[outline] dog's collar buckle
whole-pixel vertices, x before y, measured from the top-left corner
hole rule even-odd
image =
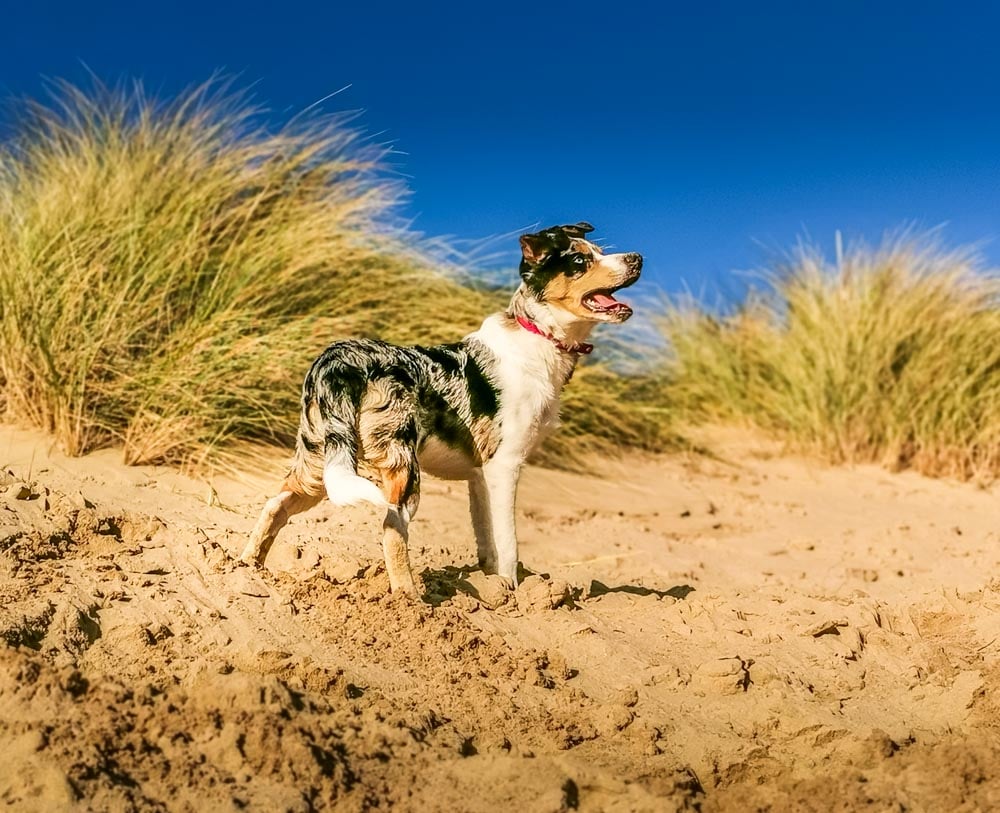
[[[525,317],[517,316],[516,320],[521,327],[530,332],[540,336],[550,341],[559,350],[563,352],[583,355],[587,355],[593,352],[594,346],[588,343],[580,343],[566,344],[551,334],[544,331],[533,322]]]

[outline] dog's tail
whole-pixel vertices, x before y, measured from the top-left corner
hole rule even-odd
[[[355,463],[346,448],[329,447],[327,451],[323,479],[329,500],[336,505],[352,505],[361,502],[368,502],[378,506],[387,506],[388,502],[378,487],[371,481],[356,474]]]
[[[305,486],[304,490],[315,495],[325,490],[330,501],[335,505],[342,506],[366,502],[385,507],[389,503],[374,482],[357,475],[358,425],[358,404],[354,392],[325,392],[322,409],[312,393],[305,393],[292,471]]]

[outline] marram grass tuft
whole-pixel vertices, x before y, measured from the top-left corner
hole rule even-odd
[[[136,88],[87,91],[59,84],[50,105],[28,104],[17,136],[0,151],[0,381],[5,414],[53,433],[70,455],[121,442],[128,463],[191,461],[233,440],[288,443],[296,426],[298,389],[308,364],[329,341],[345,335],[376,335],[399,341],[440,339],[473,327],[491,297],[432,271],[429,262],[391,223],[391,211],[402,190],[381,168],[382,156],[340,117],[299,120],[274,133],[265,129],[256,110],[224,86],[209,84],[161,105]]]
[[[802,249],[768,279],[767,291],[751,295],[736,312],[721,318],[690,302],[670,309],[663,325],[674,355],[670,396],[690,421],[747,421],[837,461],[875,461],[894,468],[911,467],[928,474],[990,480],[1000,475],[1000,279],[982,270],[972,254],[943,250],[932,238],[890,238],[878,249],[857,245],[831,264],[816,250]]]

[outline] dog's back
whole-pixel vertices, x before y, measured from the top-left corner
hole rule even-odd
[[[402,481],[402,503],[417,489],[420,467],[442,477],[465,477],[491,455],[497,446],[499,394],[489,374],[494,362],[491,352],[481,344],[468,341],[434,347],[399,347],[375,340],[350,340],[332,343],[313,363],[304,381],[299,431],[290,475],[306,494],[326,494],[333,503],[343,505],[364,501],[385,505],[384,480]]]

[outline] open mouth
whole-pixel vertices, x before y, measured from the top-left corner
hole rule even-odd
[[[591,292],[583,297],[582,302],[587,309],[595,313],[612,315],[621,318],[631,316],[633,311],[629,305],[616,299],[613,294],[619,289],[604,289]]]

